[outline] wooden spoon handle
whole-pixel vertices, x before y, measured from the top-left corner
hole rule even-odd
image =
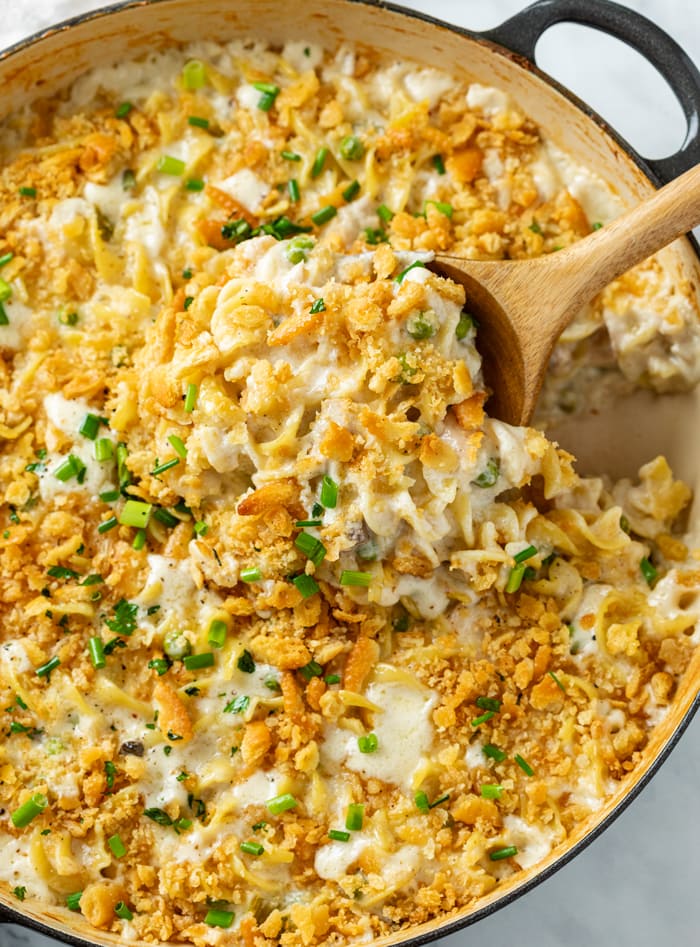
[[[614,279],[618,277],[700,223],[700,163],[662,188],[649,199],[614,220],[595,233],[562,252],[560,263],[566,270],[570,306],[582,305]],[[571,310],[562,314],[564,328]]]

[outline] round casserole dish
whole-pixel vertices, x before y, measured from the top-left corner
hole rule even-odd
[[[615,184],[623,200],[630,205],[652,191],[655,184],[669,178],[698,159],[697,122],[697,75],[691,66],[665,37],[609,3],[587,4],[584,13],[573,2],[542,2],[486,36],[478,37],[384,7],[350,2],[309,3],[302,23],[279,3],[193,5],[177,0],[164,0],[149,4],[130,4],[80,19],[9,51],[1,62],[8,101],[18,103],[68,83],[81,72],[109,59],[137,56],[158,44],[187,41],[194,35],[217,39],[232,35],[261,35],[274,44],[295,35],[332,45],[342,38],[359,42],[371,35],[375,47],[459,73],[464,72],[481,82],[506,89],[559,146]],[[628,151],[602,123],[530,66],[535,43],[546,27],[561,19],[586,21],[634,41],[674,82],[689,118],[689,140],[674,158],[647,165]],[[666,453],[678,473],[692,484],[697,480],[698,458],[681,432],[694,424],[698,409],[696,396],[651,399],[639,394],[621,407],[615,419],[590,417],[573,432],[563,427],[554,434],[579,455],[582,469],[622,476],[657,451]],[[520,877],[517,882],[499,889],[496,897],[459,917],[410,932],[415,943],[443,935],[472,922],[521,893],[567,860],[608,823],[645,783],[687,723],[697,704],[691,667],[676,698],[673,711],[659,729],[631,788],[628,782],[593,823],[584,824],[568,851]],[[27,904],[20,913],[8,902],[9,916],[48,926],[60,936],[105,943],[117,942],[111,935],[96,936],[74,916],[58,910],[39,910]],[[679,273],[697,284],[698,260],[692,244],[683,240],[677,248]],[[403,934],[384,943],[410,940]],[[216,24],[208,35],[206,24]]]

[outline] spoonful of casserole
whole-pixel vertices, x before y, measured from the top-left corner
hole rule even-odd
[[[485,380],[492,393],[489,400],[489,415],[515,425],[527,424],[532,417],[552,351],[560,335],[586,303],[609,283],[700,223],[700,165],[696,165],[633,209],[566,249],[530,260],[506,261],[476,261],[443,254],[436,254],[433,268],[464,286],[471,311],[479,323],[478,346],[482,359]]]

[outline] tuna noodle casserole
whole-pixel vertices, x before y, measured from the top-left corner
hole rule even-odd
[[[0,180],[0,707],[0,883],[9,894],[82,913],[89,924],[127,939],[263,945],[346,944],[450,915],[559,849],[635,768],[698,643],[697,567],[680,534],[690,494],[661,457],[651,458],[633,482],[579,477],[569,456],[535,428],[515,428],[487,417],[475,325],[462,289],[427,268],[433,251],[450,249],[484,259],[552,253],[609,221],[620,209],[608,186],[559,152],[503,93],[410,64],[382,62],[367,51],[235,42],[168,51],[87,74],[66,93],[13,116],[3,126]],[[613,284],[578,319],[560,344],[546,402],[550,414],[572,410],[596,377],[610,390],[642,383],[665,390],[695,383],[699,331],[689,289],[670,284],[660,255]]]

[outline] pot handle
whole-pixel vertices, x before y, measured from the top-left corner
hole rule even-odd
[[[700,71],[678,43],[653,22],[635,11],[608,0],[539,0],[494,29],[478,35],[483,38],[503,46],[535,63],[535,50],[538,40],[549,27],[561,22],[573,22],[599,29],[623,41],[640,53],[653,65],[668,83],[682,107],[687,123],[687,131],[685,141],[676,153],[662,159],[643,159],[662,183],[666,183],[700,162]]]

